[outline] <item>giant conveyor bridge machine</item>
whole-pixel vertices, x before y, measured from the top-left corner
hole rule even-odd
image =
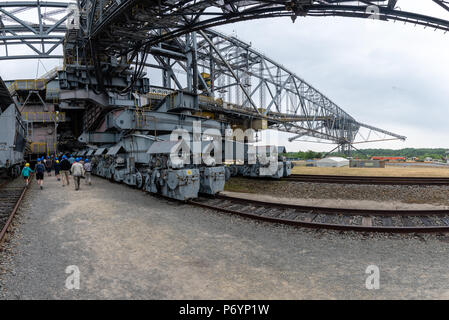
[[[279,157],[272,175],[266,173],[262,159],[276,153],[277,148],[256,149],[254,157],[224,157],[224,161],[196,161],[197,156],[191,152],[194,146],[215,158],[226,149],[224,142],[229,131],[243,133],[244,141],[232,141],[229,149],[252,148],[246,143],[254,138],[246,131],[272,129],[291,133],[291,140],[301,141],[306,138],[333,143],[341,150],[349,153],[356,143],[396,139],[405,140],[404,136],[359,122],[321,92],[284,66],[237,38],[220,33],[212,28],[227,23],[263,18],[288,17],[297,22],[304,16],[335,16],[398,21],[445,31],[449,31],[449,22],[444,19],[400,9],[396,0],[370,1],[241,1],[233,0],[219,1],[81,0],[76,3],[31,1],[13,2],[0,2],[0,45],[3,49],[0,59],[62,59],[63,67],[45,76],[44,86],[22,89],[23,97],[18,96],[19,104],[26,113],[24,102],[31,93],[46,96],[36,100],[53,112],[65,113],[65,123],[53,122],[59,144],[62,137],[74,137],[72,144],[64,142],[65,146],[95,159],[95,172],[102,176],[179,199],[193,198],[199,191],[212,194],[222,190],[225,178],[231,174],[280,177],[290,174],[291,165]],[[428,0],[445,15],[449,9],[448,1]],[[171,161],[170,155],[174,149],[180,155],[180,161]],[[25,46],[29,51],[15,51],[10,48]],[[194,132],[194,123],[201,123],[200,132]],[[194,144],[196,134],[201,136],[200,143]],[[217,131],[222,143],[217,143]]]

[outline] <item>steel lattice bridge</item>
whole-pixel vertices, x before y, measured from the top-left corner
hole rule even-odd
[[[399,4],[405,0],[361,1],[316,1],[308,0],[286,1],[238,1],[230,0],[204,1],[90,0],[83,0],[76,4],[53,1],[22,1],[0,2],[0,60],[53,58],[64,59],[65,66],[84,64],[95,69],[101,80],[100,65],[105,62],[119,64],[125,62],[135,65],[135,69],[141,71],[143,66],[160,70],[163,88],[152,88],[153,92],[169,94],[171,90],[188,90],[210,100],[208,108],[212,110],[220,109],[229,116],[266,120],[269,128],[294,133],[290,140],[308,136],[328,141],[340,145],[394,139],[405,140],[403,136],[358,122],[323,94],[294,73],[237,38],[228,36],[215,31],[212,27],[235,22],[264,18],[289,17],[294,22],[304,16],[319,17],[334,16],[404,22],[446,32],[449,30],[449,21],[442,18],[449,10],[449,1],[439,0],[421,1],[435,5],[439,17],[401,10]]]

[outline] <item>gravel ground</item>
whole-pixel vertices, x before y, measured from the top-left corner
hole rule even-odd
[[[43,192],[33,185],[19,213],[13,235],[0,254],[0,299],[11,299],[251,299],[356,299],[449,298],[448,251],[449,236],[394,236],[314,231],[258,222],[161,199],[127,187],[95,178],[93,186],[84,187],[76,193],[72,186],[63,188],[52,178],[46,178]],[[365,288],[366,268],[370,265],[377,265],[380,270],[380,290],[369,290]],[[80,290],[70,290],[64,287],[67,276],[65,269],[70,265],[77,265],[80,271]]]
[[[0,179],[0,185],[6,181],[8,181],[6,185],[0,188],[0,196],[2,192],[2,191],[7,190],[10,192],[12,192],[16,193],[17,198],[19,196],[23,190],[24,183],[23,179],[19,179],[9,180],[4,179],[4,180]],[[8,207],[0,208],[0,230],[3,229],[10,215],[10,212],[13,208],[14,203],[9,203]],[[5,196],[1,197],[0,198],[0,203],[4,197]],[[17,191],[12,191],[12,189],[17,189]],[[12,196],[12,193],[10,193],[10,196]]]
[[[389,185],[370,185],[348,184],[309,183],[289,181],[277,181],[240,178],[233,178],[227,182],[225,190],[237,192],[255,193],[259,193],[276,197],[290,198],[331,199],[363,200],[397,202],[417,204],[431,204],[443,206],[449,206],[449,186],[411,186]]]

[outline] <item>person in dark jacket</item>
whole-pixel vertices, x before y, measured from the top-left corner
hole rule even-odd
[[[60,181],[60,174],[61,166],[59,160],[56,158],[54,165],[55,175],[58,181]]]
[[[46,160],[44,162],[45,167],[49,177],[50,175],[51,177],[51,172],[53,165],[53,160],[48,156]]]
[[[69,172],[71,168],[71,165],[69,161],[66,156],[63,156],[62,160],[60,163],[62,178],[63,187],[65,186],[65,182],[64,182],[65,180],[68,186],[69,184]]]
[[[45,170],[45,167],[43,163],[43,159],[38,159],[38,161],[35,167],[36,177],[37,183],[40,187],[41,191],[43,188],[43,182]]]

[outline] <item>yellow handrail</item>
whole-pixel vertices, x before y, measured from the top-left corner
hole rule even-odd
[[[46,87],[46,79],[27,79],[23,80],[16,80],[8,87],[9,91],[15,90],[16,91],[20,89],[29,90],[38,90],[45,89]]]
[[[65,112],[58,112],[60,113],[52,112],[45,112],[43,111],[39,112],[30,111],[26,112],[22,112],[22,116],[25,116],[25,118],[28,122],[29,117],[29,113],[34,115],[34,121],[37,121],[42,120],[45,124],[45,121],[49,122],[54,121],[56,121],[56,117],[60,117],[59,118],[57,122],[64,122],[65,120]]]

